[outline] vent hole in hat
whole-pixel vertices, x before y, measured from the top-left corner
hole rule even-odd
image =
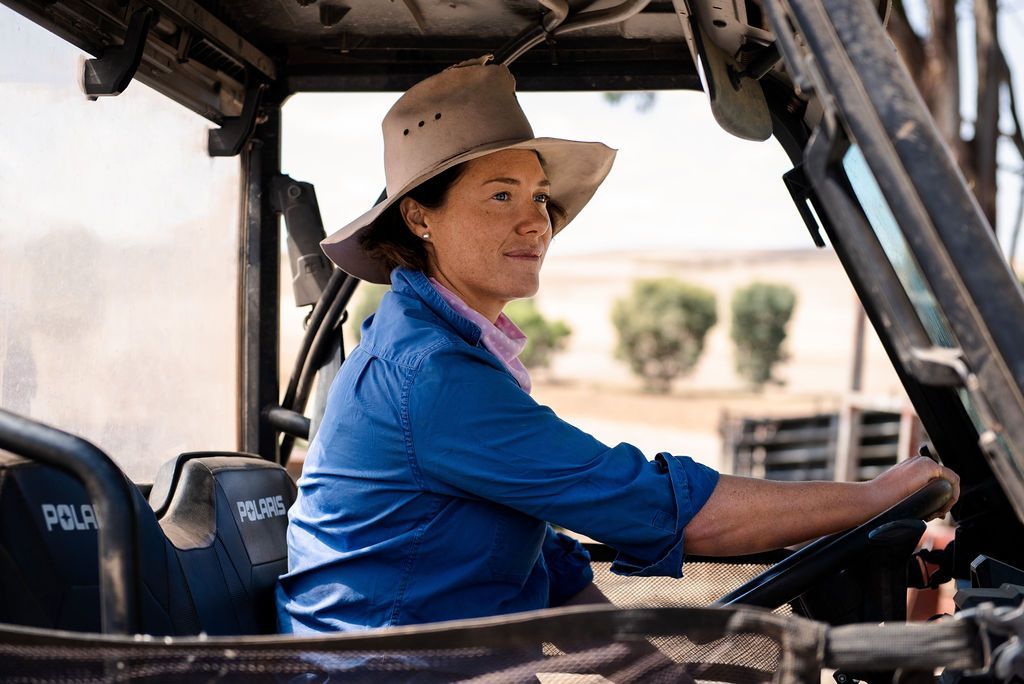
[[[419,127],[423,127],[425,123],[425,122],[421,120],[418,124]]]
[[[408,135],[409,133],[409,129],[405,129],[403,132],[403,135]]]
[[[434,117],[435,120],[437,120],[441,118],[441,113],[436,113]]]

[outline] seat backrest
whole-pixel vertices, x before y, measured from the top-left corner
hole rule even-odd
[[[159,524],[175,548],[185,571],[203,631],[212,635],[229,635],[275,633],[277,628],[274,592],[277,578],[287,570],[287,511],[296,498],[296,486],[282,467],[250,454],[200,453],[183,454],[160,469],[150,497],[150,502],[159,515]]]
[[[100,628],[98,525],[93,506],[83,485],[72,476],[54,468],[0,453],[0,622],[77,631],[99,632]],[[141,632],[155,635],[197,634],[199,625],[180,563],[140,491],[132,486],[138,524],[139,565],[141,586],[140,608]]]

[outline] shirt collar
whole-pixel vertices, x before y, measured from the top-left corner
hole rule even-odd
[[[532,385],[528,371],[518,357],[527,344],[526,335],[502,312],[495,323],[470,307],[455,293],[446,288],[440,283],[420,272],[398,267],[392,273],[392,289],[397,293],[412,291],[422,299],[430,309],[455,328],[472,346],[482,346],[495,356],[525,392],[530,393]]]
[[[493,323],[482,314],[471,307],[458,295],[433,278],[428,276],[428,281],[435,287],[445,301],[460,314],[476,324],[482,331],[481,344],[496,357],[524,391],[531,393],[531,383],[528,372],[518,357],[525,347],[527,341],[525,335],[504,313],[500,313]]]
[[[507,364],[518,357],[526,345],[526,336],[505,313],[501,312],[493,324],[488,318],[471,307],[458,295],[433,278],[428,276],[428,280],[439,292],[444,300],[460,314],[477,325],[482,330],[482,343],[491,351]]]
[[[473,346],[477,346],[480,342],[482,335],[481,327],[460,314],[453,309],[429,281],[428,277],[422,272],[399,266],[392,271],[391,278],[391,288],[397,293],[412,293],[426,303],[429,308],[443,320],[450,324],[457,332]]]

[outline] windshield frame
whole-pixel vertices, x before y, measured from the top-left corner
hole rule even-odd
[[[819,144],[808,146],[808,176],[818,196],[818,216],[830,216],[835,226],[825,226],[863,300],[874,304],[873,320],[931,437],[938,442],[937,433],[954,431],[944,421],[956,415],[951,398],[938,398],[944,392],[954,398],[953,384],[966,388],[988,427],[978,436],[962,408],[955,429],[975,436],[1019,518],[1024,521],[1024,369],[1024,348],[1016,342],[1024,337],[1024,297],[984,217],[938,133],[928,111],[867,3],[838,0],[789,0],[785,3],[792,31],[800,33],[805,45],[801,54],[786,54],[787,64],[802,77],[825,111],[816,133]],[[910,250],[960,347],[960,356],[937,357],[913,309],[904,310],[909,300],[891,269],[882,268],[875,257],[857,264],[855,240],[864,240],[881,249],[861,210],[844,217],[833,202],[854,196],[841,166],[843,153],[851,140],[857,141]],[[980,467],[976,459],[948,448],[964,441],[952,437],[940,454],[970,470]],[[890,291],[871,294],[882,284]],[[1008,455],[995,447],[1005,443]],[[927,404],[939,407],[932,415]],[[903,297],[892,297],[894,287]]]

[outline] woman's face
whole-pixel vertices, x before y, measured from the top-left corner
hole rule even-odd
[[[429,239],[424,241],[430,259],[431,275],[462,297],[467,304],[494,321],[509,300],[534,296],[539,286],[539,273],[553,232],[547,205],[550,184],[535,152],[530,150],[504,150],[467,162],[462,174],[449,190],[443,206],[429,210],[408,197],[401,202],[401,209],[411,230],[421,238],[428,231]]]

